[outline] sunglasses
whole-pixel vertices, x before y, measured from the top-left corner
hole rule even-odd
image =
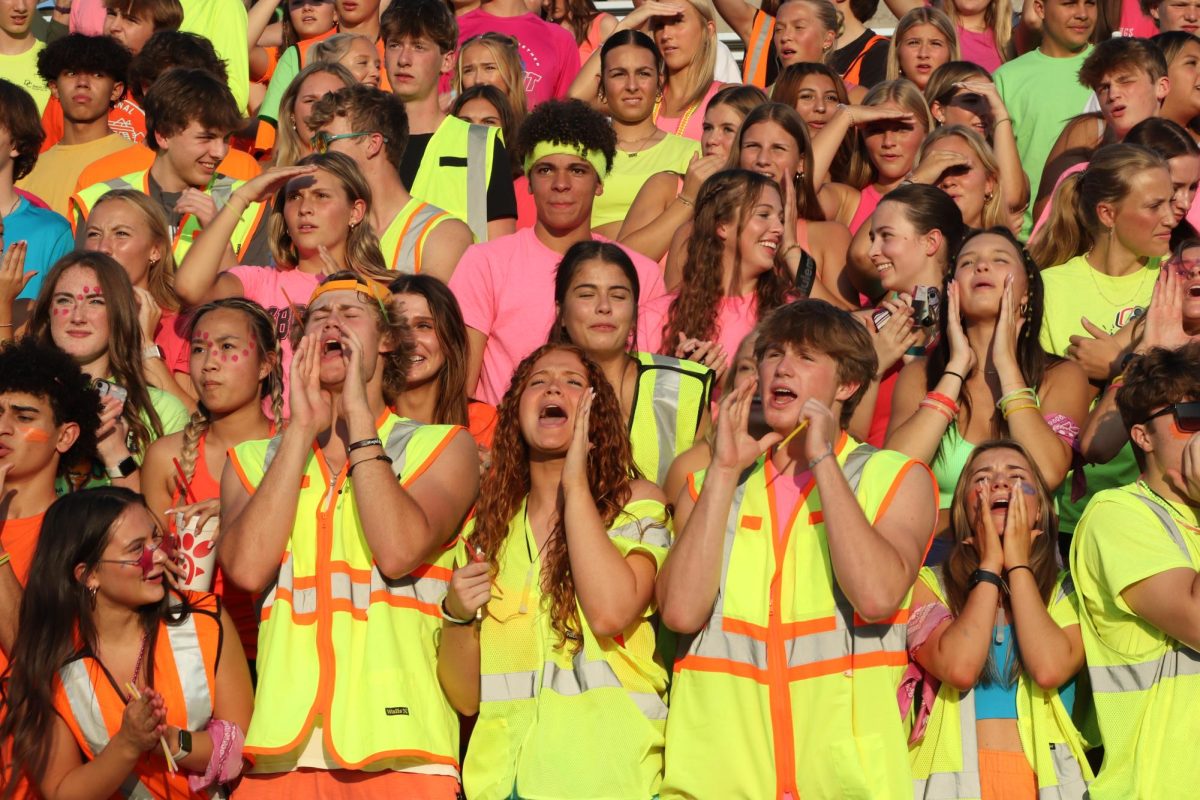
[[[322,131],[313,135],[309,141],[314,151],[319,154],[325,154],[329,151],[330,145],[334,142],[345,139],[349,139],[373,135],[376,131],[355,132],[340,134],[332,134]],[[384,143],[388,143],[388,139],[385,135],[383,138]]]
[[[99,563],[111,563],[129,566],[136,566],[140,568],[144,577],[155,569],[154,556],[160,549],[164,549],[168,557],[172,557],[173,549],[161,535],[157,535],[149,544],[144,545],[141,555],[136,559],[99,559]]]
[[[1192,401],[1172,404],[1148,416],[1144,421],[1146,423],[1169,414],[1173,416],[1176,427],[1181,431],[1189,433],[1200,432],[1200,401]]]

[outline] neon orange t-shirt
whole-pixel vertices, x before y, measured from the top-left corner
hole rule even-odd
[[[18,581],[24,586],[27,580],[36,548],[45,512],[31,517],[16,519],[7,519],[0,521],[0,538],[5,550],[11,557],[11,564]],[[0,672],[6,669],[9,663],[6,655],[0,650]]]

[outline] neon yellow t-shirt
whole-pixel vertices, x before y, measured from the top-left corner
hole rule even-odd
[[[1102,769],[1090,789],[1093,800],[1192,796],[1195,792],[1196,770],[1195,742],[1200,741],[1200,655],[1135,614],[1120,593],[1137,582],[1172,569],[1200,570],[1200,519],[1196,510],[1156,500],[1141,482],[1097,494],[1078,523],[1070,555],[1071,570],[1081,605],[1081,627],[1099,725],[1106,752]],[[1139,496],[1168,511],[1182,534],[1181,542],[1174,541],[1160,520]]]
[[[1071,335],[1090,336],[1080,320],[1084,317],[1109,333],[1115,333],[1143,313],[1148,306],[1159,271],[1159,260],[1151,260],[1146,267],[1130,275],[1113,278],[1091,267],[1084,256],[1078,256],[1063,264],[1043,271],[1044,310],[1040,340],[1046,352],[1063,356],[1069,346]],[[1098,492],[1132,483],[1139,473],[1130,445],[1126,444],[1110,462],[1085,466],[1088,492],[1079,502],[1070,502],[1072,476],[1068,474],[1059,491],[1060,532],[1069,533],[1073,531],[1088,500]]]
[[[181,32],[194,33],[207,38],[212,44],[218,56],[225,62],[228,78],[228,85],[241,113],[246,114],[249,95],[249,81],[248,18],[246,9],[240,0],[180,0],[185,15],[179,28]]]
[[[651,147],[636,153],[628,153],[617,149],[612,168],[604,180],[604,192],[594,200],[591,222],[593,228],[624,219],[644,183],[656,173],[668,171],[684,175],[693,154],[701,152],[698,141],[668,133],[664,139]]]
[[[50,89],[37,72],[37,56],[45,46],[42,42],[35,40],[33,46],[24,52],[16,55],[0,55],[0,76],[26,90],[36,102],[39,114],[43,112],[50,96]]]

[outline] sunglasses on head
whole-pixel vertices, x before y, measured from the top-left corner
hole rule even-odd
[[[1191,401],[1171,404],[1149,415],[1143,422],[1147,423],[1154,419],[1171,414],[1174,418],[1175,424],[1181,431],[1191,433],[1200,432],[1200,401]]]

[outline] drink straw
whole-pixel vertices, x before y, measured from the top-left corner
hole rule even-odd
[[[170,773],[175,774],[178,770],[178,766],[172,757],[164,736],[160,735],[159,739]],[[142,696],[136,686],[131,682],[127,682],[125,686],[130,695],[136,700],[140,700]]]
[[[192,503],[197,502],[194,493],[178,459],[173,457],[172,462],[174,466],[179,480],[186,499]]]

